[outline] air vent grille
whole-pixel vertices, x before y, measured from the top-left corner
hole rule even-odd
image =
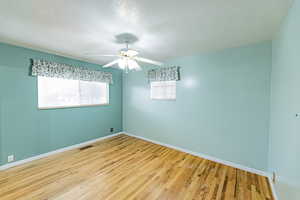
[[[87,146],[86,146],[79,148],[80,151],[88,149],[93,147],[93,145],[89,145]]]

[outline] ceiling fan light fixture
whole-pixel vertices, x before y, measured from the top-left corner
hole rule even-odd
[[[136,61],[132,59],[128,59],[128,66],[129,70],[131,70],[135,69],[135,70],[139,69],[139,66]]]
[[[126,58],[120,58],[118,61],[118,65],[121,69],[125,69],[127,64],[126,60],[124,59]]]
[[[123,69],[128,70],[139,70],[140,68],[140,67],[137,62],[133,59],[127,58],[121,58],[118,60],[118,64],[119,68],[125,70]]]

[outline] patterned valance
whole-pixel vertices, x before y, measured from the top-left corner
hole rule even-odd
[[[112,73],[95,70],[92,70],[88,68],[82,67],[77,67],[69,65],[52,62],[41,60],[37,60],[33,59],[31,74],[33,76],[40,76],[49,77],[60,78],[77,80],[90,81],[113,83],[112,77]]]
[[[174,66],[176,67],[166,67],[162,68],[154,69],[148,71],[148,78],[149,82],[160,81],[176,81],[180,80],[180,67]]]

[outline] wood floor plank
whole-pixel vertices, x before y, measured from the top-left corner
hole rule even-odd
[[[94,143],[91,148],[82,150],[76,149],[51,156],[0,172],[0,200],[68,200],[72,199],[81,200],[153,200],[157,199],[186,200],[274,200],[267,178],[207,160],[169,148],[125,135],[118,136]]]

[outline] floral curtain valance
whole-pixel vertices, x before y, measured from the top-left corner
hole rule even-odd
[[[160,81],[179,81],[180,79],[180,67],[175,66],[173,67],[169,67],[154,69],[148,71],[148,78],[149,82]]]
[[[33,76],[42,76],[47,77],[60,78],[78,80],[89,81],[104,82],[112,84],[113,83],[112,74],[112,73],[95,70],[93,70],[83,67],[77,67],[69,65],[46,61],[33,59],[31,74]]]

